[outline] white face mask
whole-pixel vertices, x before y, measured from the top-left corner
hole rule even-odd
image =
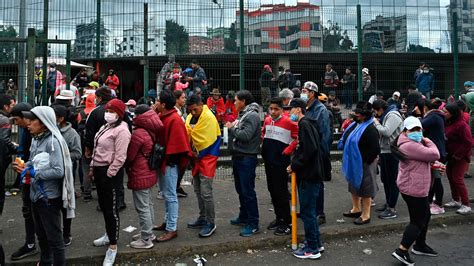
[[[118,118],[118,115],[115,113],[106,112],[104,115],[104,118],[108,124],[112,124],[116,122],[117,122]]]
[[[308,94],[304,93],[300,95],[300,98],[304,101],[306,102],[308,99]]]
[[[429,73],[429,70],[423,70],[423,73]]]
[[[56,69],[54,68],[50,68],[51,73],[52,72],[56,71]]]

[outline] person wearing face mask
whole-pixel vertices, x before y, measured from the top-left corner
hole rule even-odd
[[[404,129],[399,138],[397,144],[399,151],[404,155],[404,159],[400,161],[397,181],[397,185],[403,198],[407,205],[410,218],[410,223],[406,228],[399,246],[392,254],[394,258],[407,265],[415,265],[409,255],[408,251],[413,244],[411,252],[416,255],[433,256],[438,256],[438,253],[426,244],[426,236],[430,219],[430,208],[428,200],[428,195],[431,183],[431,163],[439,159],[440,155],[437,146],[429,139],[423,137],[422,129],[422,125],[419,119],[414,117],[409,117],[404,120],[403,125]]]
[[[331,169],[330,148],[332,144],[332,134],[330,112],[323,103],[320,102],[318,98],[320,95],[318,87],[314,82],[309,81],[304,84],[304,89],[308,91],[308,97],[306,111],[306,116],[311,119],[311,121],[315,122],[315,126],[318,130],[320,137],[321,149],[323,153],[324,169],[324,181],[331,181]],[[324,201],[324,183],[320,188],[321,190],[318,197],[318,219],[320,224],[325,224]]]
[[[430,72],[430,68],[426,63],[423,67],[423,72],[419,74],[417,78],[416,79],[416,86],[419,92],[426,97],[427,100],[429,100],[433,93],[434,89],[435,82],[434,75]]]
[[[343,151],[342,168],[342,172],[349,184],[349,191],[352,196],[352,209],[342,214],[346,217],[357,218],[352,222],[357,225],[369,224],[371,220],[370,216],[371,200],[378,193],[378,188],[376,180],[377,158],[380,152],[379,134],[373,122],[372,105],[364,100],[356,104],[355,115],[355,123],[352,123],[345,131],[338,144],[338,149]]]
[[[106,124],[101,127],[95,136],[94,141],[94,151],[92,155],[92,160],[90,164],[89,179],[93,178],[96,184],[99,204],[101,210],[102,210],[105,222],[106,234],[93,241],[94,246],[109,246],[104,259],[103,265],[113,265],[117,254],[117,245],[120,220],[117,207],[116,188],[116,179],[120,172],[123,172],[123,166],[127,157],[127,151],[131,138],[127,123],[123,121],[125,114],[125,105],[121,100],[113,99],[104,106],[105,110],[104,117]]]
[[[63,81],[62,74],[59,70],[56,69],[56,63],[54,62],[50,64],[49,63],[49,68],[47,74],[47,99],[49,99],[50,103],[54,103],[54,93],[56,89],[57,88],[61,86]]]
[[[464,120],[461,114],[461,111],[456,104],[449,104],[444,108],[446,122],[445,133],[446,137],[447,163],[446,173],[450,184],[452,198],[451,202],[445,204],[444,206],[450,208],[458,208],[457,213],[460,214],[468,214],[472,212],[470,205],[467,187],[466,187],[464,179],[464,174],[468,169],[472,153],[473,139],[468,125]]]
[[[263,141],[262,148],[262,157],[265,163],[265,171],[267,179],[267,187],[271,197],[275,212],[276,218],[266,229],[273,230],[275,235],[287,235],[291,233],[291,224],[290,207],[288,201],[288,175],[285,168],[290,164],[290,156],[296,145],[298,134],[297,120],[293,115],[292,120],[287,116],[283,116],[283,100],[280,98],[273,98],[270,102],[269,110],[270,114],[265,120],[262,129],[262,137]],[[296,144],[293,147],[292,143]]]
[[[298,144],[287,170],[288,173],[295,172],[300,206],[300,216],[304,224],[305,238],[305,242],[304,246],[292,252],[295,257],[305,259],[316,259],[320,258],[324,248],[321,242],[317,217],[318,204],[320,203],[318,199],[324,179],[324,163],[322,159],[324,155],[315,121],[313,121],[305,115],[306,111],[306,103],[300,99],[294,99],[290,102],[291,114],[291,120],[298,123]]]

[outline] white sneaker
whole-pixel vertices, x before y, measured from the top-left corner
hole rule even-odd
[[[453,200],[443,205],[446,207],[453,208],[457,208],[461,207],[462,204],[459,202]]]
[[[157,199],[162,200],[164,200],[164,197],[162,192],[160,192],[162,191],[158,192]]]
[[[456,212],[456,213],[464,215],[469,214],[473,211],[472,210],[471,207],[465,205],[461,205],[461,206]]]
[[[139,240],[141,237],[141,233],[139,233],[134,235],[133,234],[132,239],[134,241]],[[156,239],[156,235],[152,234],[150,238],[151,241],[154,241]]]
[[[130,243],[130,245],[132,248],[141,249],[148,249],[153,247],[155,245],[152,242],[151,238],[147,240],[141,239],[141,238],[137,240]]]
[[[435,215],[444,214],[445,212],[444,208],[437,205],[438,204],[432,203],[430,206],[430,211],[432,215]]]
[[[97,239],[93,241],[93,245],[97,247],[99,247],[107,245],[110,243],[109,239],[107,235],[108,234],[104,234],[104,235]]]
[[[103,262],[103,266],[113,266],[114,264],[117,253],[117,249],[113,250],[109,248],[107,249],[106,255]]]

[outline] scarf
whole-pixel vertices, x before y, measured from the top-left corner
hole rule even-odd
[[[373,123],[373,117],[367,121],[359,124],[353,122],[345,132],[338,144],[338,148],[343,150],[342,171],[348,182],[357,190],[359,190],[362,182],[363,172],[363,166],[362,157],[358,146],[360,139],[362,135],[365,131],[367,127]],[[354,126],[355,128],[347,137],[346,135]]]
[[[67,208],[67,218],[75,218],[75,195],[73,179],[73,169],[69,151],[67,144],[62,135],[59,129],[56,124],[56,117],[54,111],[51,107],[45,106],[37,106],[30,111],[35,114],[48,129],[51,133],[59,142],[62,154],[65,176],[63,180],[62,196],[63,204],[63,208]],[[50,144],[53,146],[53,143]]]

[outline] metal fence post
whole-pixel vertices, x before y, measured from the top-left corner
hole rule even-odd
[[[240,40],[239,61],[239,87],[240,91],[245,89],[244,70],[245,72],[244,64],[245,60],[244,55],[245,52],[244,47],[244,0],[240,0],[239,7],[240,35]]]
[[[66,84],[66,89],[69,90],[70,88],[70,83],[72,79],[71,76],[71,43],[70,40],[67,44],[66,57],[66,77],[67,75]]]
[[[144,86],[144,99],[147,103],[146,99],[148,98],[149,80],[149,72],[148,51],[148,3],[144,3],[144,78],[143,84]]]
[[[362,91],[362,54],[363,44],[361,24],[361,6],[359,3],[357,6],[357,30],[358,50],[357,58],[358,64],[358,69],[357,74],[358,80],[358,99],[360,102],[363,98]]]
[[[35,68],[36,44],[36,32],[34,28],[30,28],[28,29],[27,52],[27,61],[28,59],[27,68],[27,102],[33,106],[35,105]]]
[[[100,21],[101,9],[101,0],[97,0],[97,4],[96,19],[96,45],[96,59],[99,60],[100,58],[100,29],[101,25]]]
[[[455,99],[458,99],[459,95],[459,53],[458,48],[459,50],[458,41],[458,16],[457,12],[453,12],[452,19],[452,26],[453,24],[452,33],[452,42],[453,58],[454,80],[454,95]]]
[[[48,105],[47,88],[47,78],[48,50],[48,45],[47,41],[44,45],[43,55],[42,68],[42,105]],[[44,0],[43,13],[44,11],[43,18],[43,29],[44,39],[48,39],[49,15],[49,0]]]

